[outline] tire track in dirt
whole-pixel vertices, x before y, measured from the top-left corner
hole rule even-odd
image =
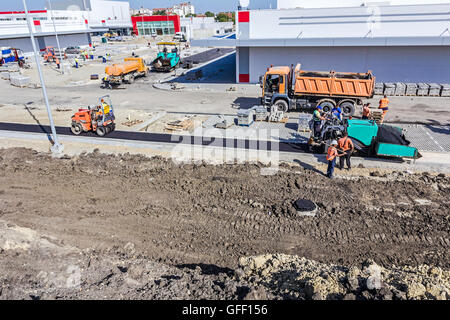
[[[449,267],[449,204],[446,198],[449,191],[449,177],[420,174],[404,176],[396,173],[380,178],[336,179],[331,186],[328,179],[311,171],[287,167],[273,176],[261,176],[259,165],[231,165],[215,166],[187,164],[178,166],[164,159],[129,155],[111,156],[95,153],[74,158],[56,159],[24,149],[0,150],[0,199],[9,205],[1,208],[2,218],[62,237],[67,243],[92,243],[99,246],[113,246],[131,242],[154,259],[172,263],[209,263],[232,267],[236,265],[238,256],[278,252],[297,254],[326,263],[357,263],[370,257],[383,264],[420,264],[424,262]],[[297,217],[291,203],[300,196],[317,202],[319,209],[316,217]],[[419,205],[415,199],[425,199],[428,205]]]

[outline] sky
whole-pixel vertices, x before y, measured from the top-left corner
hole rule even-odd
[[[196,12],[201,13],[208,11],[216,12],[225,11],[236,11],[239,0],[189,0],[195,7]],[[169,7],[175,4],[188,1],[186,0],[129,0],[130,6],[136,9],[142,6],[149,8]],[[0,0],[0,11],[4,11],[23,10],[22,0]],[[276,8],[276,0],[250,0],[249,9],[265,9],[270,7],[272,3],[272,8]],[[46,0],[26,0],[28,8],[31,10],[36,10],[43,9],[45,6]]]

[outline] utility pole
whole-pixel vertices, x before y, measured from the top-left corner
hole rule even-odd
[[[60,59],[60,63],[61,69],[62,74],[64,74],[64,66],[61,49],[59,40],[58,35],[56,30],[55,21],[54,16],[53,18],[53,13],[51,4],[51,0],[48,0],[50,12],[50,14],[52,21],[55,34],[56,38],[56,40],[59,52]]]
[[[39,57],[36,46],[31,21],[27,7],[26,0],[22,0],[24,7],[25,12],[29,31],[35,58],[37,68],[40,79],[41,84],[44,98],[46,105],[48,115],[54,142],[53,146],[50,149],[54,155],[62,153],[63,149],[64,149],[63,145],[58,142],[58,138],[56,132],[51,110],[48,98],[44,80],[40,64]]]

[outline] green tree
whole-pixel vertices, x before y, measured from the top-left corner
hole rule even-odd
[[[223,13],[219,13],[216,17],[216,21],[221,22],[226,22],[230,21],[230,19],[227,15]]]
[[[198,15],[194,14],[187,14],[186,17],[195,17]]]
[[[167,15],[167,12],[164,10],[156,10],[158,11],[154,11],[153,14],[154,15],[163,15],[163,16]]]
[[[215,17],[215,14],[212,12],[208,11],[204,13],[206,14],[205,15],[208,17]]]

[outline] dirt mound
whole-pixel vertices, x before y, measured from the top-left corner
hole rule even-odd
[[[150,260],[135,251],[134,244],[128,243],[123,247],[115,247],[99,251],[91,248],[80,250],[63,244],[60,240],[40,234],[33,230],[0,221],[0,299],[153,299],[243,299],[251,296],[255,288],[250,288],[246,282],[235,280],[233,270],[205,264],[171,266]]]
[[[316,262],[302,257],[279,254],[241,258],[239,262],[240,267],[237,271],[239,278],[252,284],[266,287],[277,297],[284,299],[307,299],[322,300],[326,299],[363,300],[370,300],[374,299],[389,300],[395,299],[402,300],[410,299],[419,300],[433,299],[443,300],[450,299],[450,271],[424,265],[416,267],[396,267],[384,268],[369,260],[364,263],[359,267],[348,267],[337,265],[329,265]]]

